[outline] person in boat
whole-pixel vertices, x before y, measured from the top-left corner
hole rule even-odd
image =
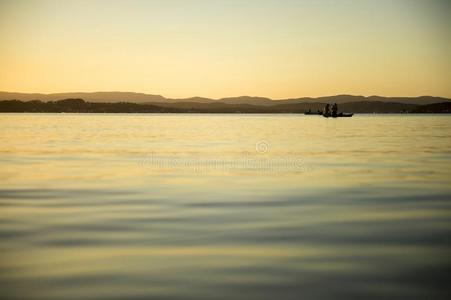
[[[330,114],[330,105],[328,104],[326,104],[324,109],[324,113],[323,114],[327,116],[328,115]]]
[[[332,106],[332,116],[335,117],[337,116],[338,106],[335,102]]]

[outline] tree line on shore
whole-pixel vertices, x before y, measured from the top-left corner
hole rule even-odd
[[[210,103],[187,102],[165,103],[145,103],[117,102],[113,103],[107,102],[87,102],[82,99],[64,99],[62,100],[45,102],[38,100],[27,101],[13,100],[6,100],[0,101],[0,112],[6,112],[67,113],[303,113],[307,111],[321,111],[326,103],[313,102],[280,104],[270,106],[246,104]],[[451,113],[451,102],[436,103],[423,105],[415,104],[391,102],[367,101],[343,103],[338,106],[340,111],[359,113]]]

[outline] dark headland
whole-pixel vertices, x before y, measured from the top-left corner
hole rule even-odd
[[[70,93],[36,94],[0,92],[0,112],[67,112],[90,113],[303,113],[307,111],[313,111],[322,110],[326,103],[338,103],[340,111],[359,113],[451,113],[451,99],[439,97],[426,96],[416,97],[393,97],[340,95],[314,98],[305,97],[301,98],[274,100],[268,98],[243,96],[217,99],[198,97],[176,99],[166,98],[162,96],[140,93],[118,92]]]

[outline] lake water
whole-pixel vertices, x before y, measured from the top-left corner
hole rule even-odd
[[[0,299],[373,299],[450,299],[449,276],[451,265],[451,117],[434,115],[357,115],[352,118],[328,119],[317,116],[290,115],[110,114],[0,114]]]

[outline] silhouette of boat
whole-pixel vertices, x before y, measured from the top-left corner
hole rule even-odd
[[[332,117],[332,118],[343,117],[352,117],[353,115],[353,113],[339,113],[335,116],[334,116],[331,114],[322,114],[323,116],[327,118]]]
[[[322,115],[322,112],[318,111],[315,112],[311,111],[307,111],[303,113],[306,115]]]

